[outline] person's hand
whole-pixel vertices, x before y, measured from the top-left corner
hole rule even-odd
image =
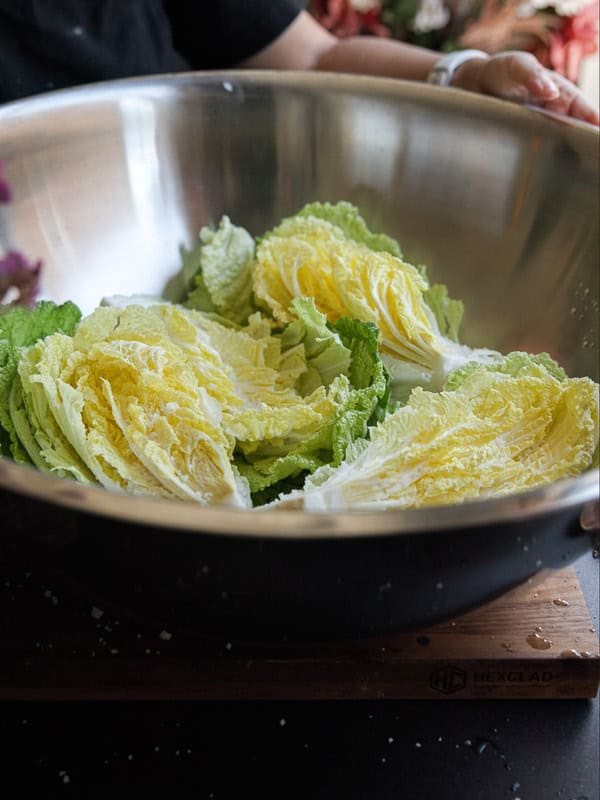
[[[468,90],[491,95],[516,102],[537,105],[551,112],[569,116],[596,125],[600,124],[599,112],[585,98],[576,85],[558,73],[545,69],[531,53],[519,51],[511,51],[493,56],[469,59],[458,68],[453,77],[452,86]]]

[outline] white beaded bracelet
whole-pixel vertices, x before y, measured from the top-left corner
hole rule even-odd
[[[427,80],[428,83],[440,86],[450,86],[454,75],[459,66],[469,60],[476,58],[482,58],[486,59],[490,56],[482,50],[468,49],[449,53],[438,60],[429,73]]]

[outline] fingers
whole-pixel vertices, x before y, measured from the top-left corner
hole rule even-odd
[[[481,82],[482,90],[495,96],[518,102],[544,103],[557,100],[560,96],[560,90],[548,72],[532,54],[523,52],[508,52],[493,57],[486,63],[481,75]]]
[[[566,115],[596,125],[600,124],[598,110],[593,107],[574,84],[559,74],[545,69],[532,53],[517,51],[511,51],[491,57],[487,60],[479,60],[468,61],[458,69],[453,82],[455,86],[492,95],[506,100],[537,105],[557,114]]]
[[[600,117],[597,109],[590,104],[576,86],[566,79],[559,75],[555,75],[554,79],[559,90],[559,94],[558,99],[543,103],[543,107],[552,112],[572,117],[597,126],[600,124]]]
[[[505,65],[510,80],[521,87],[528,101],[542,103],[559,100],[561,92],[559,87],[551,75],[532,54],[521,52],[505,53]]]
[[[579,96],[572,105],[569,115],[575,118],[596,126],[600,126],[600,115],[597,109],[594,108]]]

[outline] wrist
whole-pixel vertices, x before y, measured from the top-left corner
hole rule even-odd
[[[427,82],[441,86],[453,86],[459,88],[475,88],[476,82],[474,78],[479,71],[481,65],[476,62],[489,60],[489,55],[483,51],[470,49],[466,50],[455,51],[442,57],[435,63],[428,76]]]
[[[450,85],[455,88],[458,88],[470,91],[481,91],[481,80],[482,66],[489,61],[489,56],[485,57],[474,57],[462,63],[455,71]]]

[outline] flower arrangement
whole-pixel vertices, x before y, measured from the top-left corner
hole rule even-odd
[[[42,266],[41,260],[32,264],[21,252],[10,249],[3,254],[2,241],[5,236],[0,236],[0,313],[5,309],[13,305],[19,304],[29,307],[33,306],[38,294],[40,277]],[[0,204],[9,204],[12,200],[12,191],[10,185],[3,175],[3,162],[0,160]],[[0,234],[2,230],[0,226]]]
[[[598,34],[599,0],[311,0],[309,8],[316,18],[330,31],[341,37],[364,34],[389,37],[441,51],[469,48],[479,49],[492,54],[507,50],[522,50],[534,53],[544,65],[578,82],[582,59],[598,51]]]

